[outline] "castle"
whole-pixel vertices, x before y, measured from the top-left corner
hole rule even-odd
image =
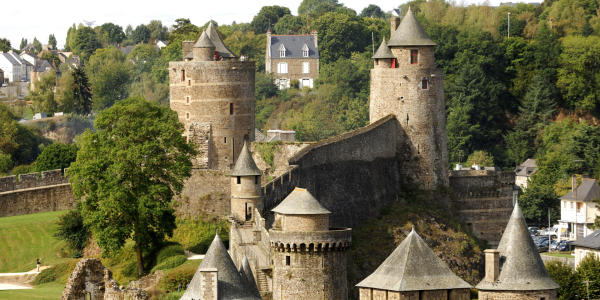
[[[435,66],[433,51],[434,45],[409,9],[404,19],[392,18],[390,42],[383,41],[374,57],[374,67],[371,72],[371,122],[368,126],[307,146],[289,158],[289,171],[265,184],[261,184],[262,171],[257,167],[247,142],[252,140],[253,125],[242,121],[247,114],[253,113],[253,100],[248,97],[251,65],[221,57],[217,45],[223,45],[211,24],[181,62],[170,63],[171,89],[175,92],[172,105],[186,125],[188,138],[201,141],[200,168],[230,170],[230,250],[228,254],[219,237],[215,238],[182,299],[348,299],[349,293],[346,276],[347,250],[352,244],[351,227],[378,215],[384,206],[393,203],[406,182],[429,192],[447,187],[454,190],[455,199],[440,199],[457,210],[472,232],[499,246],[497,250],[486,250],[486,276],[478,286],[480,299],[556,299],[557,285],[550,279],[530,238],[518,203],[513,206],[512,191],[514,180],[501,171],[475,170],[448,171],[442,73]],[[413,230],[376,271],[357,285],[361,300],[388,299],[469,299],[471,285],[457,277],[433,252]],[[233,103],[252,105],[233,110],[227,115],[227,105]],[[225,147],[221,139],[227,137],[236,142],[235,146]],[[208,94],[217,88],[222,94]],[[213,103],[217,109],[210,112]]]

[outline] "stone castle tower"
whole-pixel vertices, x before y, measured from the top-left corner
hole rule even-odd
[[[240,223],[248,221],[253,221],[254,218],[253,213],[255,208],[262,212],[263,203],[262,199],[261,178],[262,172],[256,165],[249,150],[246,142],[245,142],[231,173],[231,214],[234,220]]]
[[[305,189],[295,188],[279,205],[272,210],[275,214],[275,221],[269,232],[273,265],[273,300],[293,299],[298,300],[311,300],[315,299],[334,300],[347,300],[348,292],[346,276],[346,251],[349,247],[351,242],[351,228],[329,228],[329,216],[331,212],[326,209]]]
[[[420,183],[422,188],[429,189],[448,185],[448,162],[446,136],[445,104],[442,71],[435,66],[434,49],[435,43],[428,37],[410,9],[398,26],[398,17],[393,17],[391,21],[391,37],[388,43],[384,40],[373,57],[375,66],[371,71],[370,98],[370,122],[373,123],[389,114],[394,114],[400,124],[398,154],[403,163],[403,174]]]
[[[255,109],[254,82],[255,67],[254,62],[241,61],[223,44],[214,25],[211,22],[196,43],[189,41],[184,41],[182,47],[184,61],[174,62],[169,62],[170,92],[170,107],[178,113],[179,120],[184,124],[187,138],[198,144],[199,155],[194,162],[194,167],[227,170],[231,169],[245,141],[254,141],[254,113]]]

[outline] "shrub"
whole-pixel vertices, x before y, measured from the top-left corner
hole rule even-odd
[[[589,291],[589,299],[595,299],[600,298],[600,281],[597,279],[600,278],[600,259],[596,257],[589,253],[580,263],[577,268],[576,274],[579,278],[580,282],[580,290],[579,294],[587,296]],[[589,286],[586,287],[585,281],[589,281]]]
[[[561,262],[557,261],[553,261],[546,264],[546,268],[551,278],[560,286],[557,292],[559,300],[574,299],[578,293],[578,279],[576,274],[573,268]]]
[[[129,277],[135,277],[138,275],[137,270],[137,262],[136,260],[132,260],[128,262],[122,270],[121,272],[124,276]]]
[[[154,267],[151,272],[153,272],[157,270],[165,270],[174,268],[179,266],[186,262],[187,260],[186,256],[182,255],[174,255],[176,256],[172,256],[165,259]]]
[[[2,152],[0,152],[0,174],[5,173],[12,168],[13,164],[10,154],[6,154]]]
[[[192,265],[185,265],[179,267],[175,269],[169,270],[165,272],[165,276],[160,280],[158,285],[160,289],[166,292],[173,292],[177,291],[180,286],[183,291],[186,287],[189,284],[193,277],[198,266]]]
[[[160,250],[157,255],[156,260],[157,264],[163,263],[162,262],[166,259],[174,256],[185,255],[183,247],[179,244],[173,244],[165,247]]]
[[[11,174],[14,175],[25,174],[35,172],[35,164],[30,164],[28,165],[20,165],[16,166],[11,170]]]
[[[206,220],[201,218],[196,218],[192,219],[176,219],[177,227],[173,233],[173,237],[169,240],[178,242],[186,249],[196,253],[205,253],[214,238],[216,230],[217,231],[225,244],[227,245],[228,241],[228,227],[229,225],[227,221],[216,218],[210,220]]]
[[[59,143],[55,143],[48,146],[46,146],[36,160],[36,170],[41,171],[67,168],[76,159],[77,153],[77,146],[73,144],[72,145]]]
[[[73,209],[60,217],[58,223],[58,228],[55,236],[60,239],[65,241],[70,249],[73,251],[73,257],[81,257],[82,252],[86,245],[90,234],[88,227],[84,225],[82,217],[80,213],[77,209]]]

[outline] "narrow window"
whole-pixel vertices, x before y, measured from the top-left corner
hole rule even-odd
[[[186,119],[189,120],[190,118],[189,113],[186,113]]]
[[[424,78],[423,77],[421,84],[422,84],[421,88],[424,90],[427,90],[428,88],[428,79]]]
[[[418,64],[418,50],[410,50],[411,58],[411,64]]]
[[[310,69],[309,68],[309,62],[303,62],[303,73],[305,74],[309,73]]]
[[[185,80],[185,70],[182,70],[181,73],[181,81],[184,82]]]
[[[255,184],[258,184],[259,182],[259,176],[255,176]]]
[[[186,104],[189,104],[190,102],[190,96],[186,96]]]
[[[286,257],[286,265],[289,266],[290,264],[290,257],[288,254]]]
[[[191,80],[188,80],[188,86],[191,86]]]
[[[309,55],[309,51],[307,50],[303,50],[303,57],[308,57]]]
[[[409,120],[409,116],[407,113],[406,118],[406,125],[408,125]]]
[[[397,59],[393,58],[391,60],[391,68],[396,68],[396,60]]]
[[[237,176],[237,184],[241,184],[241,177],[239,176]]]
[[[233,103],[230,103],[229,107],[229,111],[230,115],[233,115],[234,111],[234,107]]]
[[[283,58],[285,57],[285,52],[287,51],[283,50],[280,50],[280,57]]]
[[[227,137],[224,137],[224,142],[226,145],[227,141]]]

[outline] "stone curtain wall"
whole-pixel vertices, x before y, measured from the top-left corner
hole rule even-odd
[[[72,208],[76,202],[67,179],[61,170],[52,170],[39,173],[24,174],[18,175],[18,181],[16,176],[0,177],[0,217],[20,215],[51,211],[64,210]]]
[[[557,298],[556,290],[530,291],[517,292],[513,291],[481,291],[481,289],[478,293],[478,299],[481,300],[538,300],[542,299],[549,300],[556,300]]]
[[[461,218],[470,230],[479,238],[487,240],[492,246],[496,246],[499,242],[503,231],[508,221],[513,208],[513,191],[515,174],[511,171],[471,170],[462,170],[460,171],[451,171],[450,184],[454,196],[453,203]]]

